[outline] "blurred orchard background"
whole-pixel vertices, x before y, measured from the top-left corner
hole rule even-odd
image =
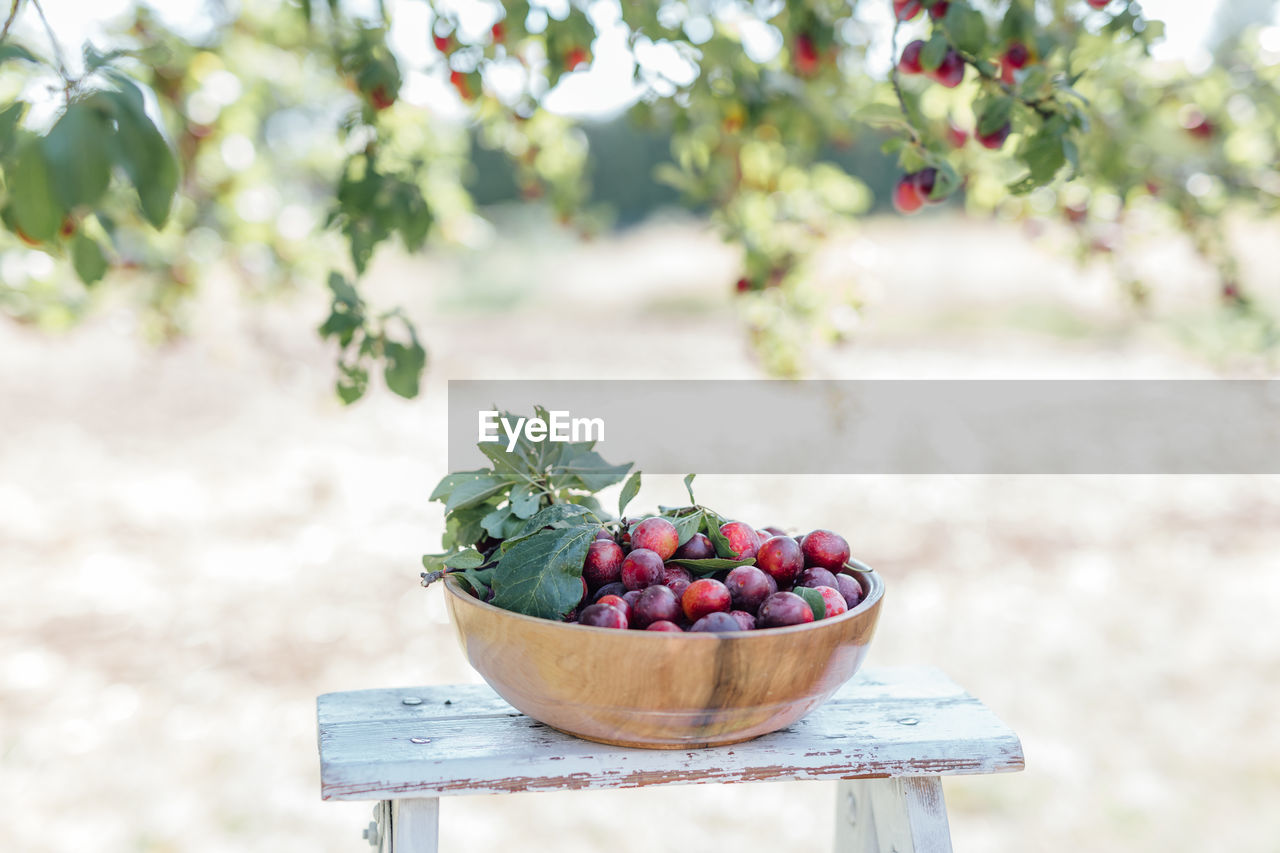
[[[1280,32],[1273,2],[956,3],[895,26],[893,2],[627,4],[654,13],[629,33],[616,4],[507,6],[504,30],[486,4],[135,4],[18,1],[0,49],[0,166],[6,179],[0,247],[0,731],[0,849],[19,851],[361,851],[367,805],[319,802],[313,698],[330,690],[476,680],[457,648],[437,589],[418,588],[418,555],[437,548],[441,509],[425,499],[445,469],[445,389],[448,378],[1191,378],[1275,376],[1277,362]],[[957,850],[1280,851],[1280,731],[1273,718],[1280,701],[1280,485],[1275,478],[702,478],[699,498],[755,524],[836,528],[885,576],[890,590],[869,665],[936,664],[988,703],[1025,739],[1026,773],[945,783]],[[830,844],[835,789],[817,783],[530,795],[446,802],[441,843],[445,850],[801,849]],[[953,90],[915,75],[887,76],[905,43],[938,37],[963,51],[967,82]],[[890,205],[900,176],[935,169],[937,204],[908,219]],[[679,500],[680,481],[648,476],[635,507]],[[997,151],[976,144],[984,124],[1013,134]],[[958,8],[987,15],[981,38],[952,17]],[[503,83],[508,46],[532,77]],[[1013,42],[1029,47],[1026,68],[1005,68]],[[106,160],[86,154],[96,126]],[[52,131],[74,111],[77,133]]]

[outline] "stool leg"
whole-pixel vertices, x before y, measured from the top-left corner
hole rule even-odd
[[[839,853],[951,853],[952,849],[940,778],[935,776],[840,781],[838,785],[837,818],[835,850]]]
[[[408,798],[395,800],[384,803],[383,814],[387,816],[382,832],[382,843],[379,853],[438,853],[439,798]]]

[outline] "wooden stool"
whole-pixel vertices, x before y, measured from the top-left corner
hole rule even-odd
[[[367,690],[327,694],[317,700],[322,797],[326,800],[381,800],[365,837],[383,853],[425,853],[436,851],[440,798],[450,796],[666,785],[798,780],[839,781],[835,850],[845,853],[856,851],[938,853],[952,850],[940,776],[1018,771],[1025,765],[1019,738],[986,707],[937,670],[929,668],[871,668],[860,673],[825,704],[789,728],[745,743],[699,750],[648,750],[606,746],[564,735],[519,713],[485,686],[466,685]]]

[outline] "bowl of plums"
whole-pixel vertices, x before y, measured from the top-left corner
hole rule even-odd
[[[424,557],[424,583],[443,578],[447,607],[466,658],[489,685],[512,706],[541,723],[588,740],[630,747],[686,749],[736,743],[787,727],[825,701],[860,668],[874,632],[884,591],[880,575],[852,556],[845,536],[823,528],[797,533],[728,519],[692,501],[645,516],[622,517],[627,501],[639,488],[638,473],[626,481],[617,519],[606,514],[595,497],[604,475],[573,489],[544,472],[546,488],[535,502],[523,480],[497,490],[493,470],[449,475],[432,496],[446,503],[448,552]],[[469,496],[489,493],[476,505]]]

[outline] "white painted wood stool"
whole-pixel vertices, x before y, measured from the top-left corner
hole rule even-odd
[[[326,800],[380,800],[366,837],[382,853],[435,853],[440,798],[460,795],[692,784],[798,780],[835,780],[839,782],[835,849],[841,853],[937,853],[952,851],[940,776],[1021,771],[1024,761],[1020,740],[991,711],[940,672],[930,668],[873,668],[860,673],[821,707],[787,729],[745,743],[699,750],[648,750],[606,746],[568,736],[525,717],[484,686],[440,686],[331,693],[318,698],[318,718],[322,797]]]

